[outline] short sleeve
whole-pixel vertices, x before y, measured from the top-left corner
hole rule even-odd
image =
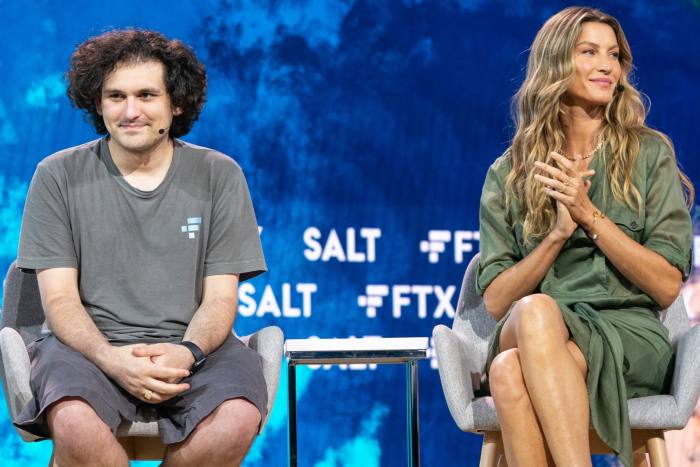
[[[42,162],[37,168],[31,182],[26,200],[22,221],[18,251],[17,266],[24,269],[43,269],[59,267],[70,267],[77,268],[78,264],[67,203],[65,197],[64,182]]]
[[[480,256],[477,271],[477,290],[482,295],[490,283],[502,272],[517,263],[521,258],[514,231],[509,220],[509,216],[505,206],[505,191],[504,182],[506,173],[503,160],[499,159],[492,165],[487,174],[481,195],[479,215],[480,223]]]
[[[239,166],[231,160],[220,161],[215,164],[213,176],[215,180],[213,191],[212,210],[208,242],[206,252],[204,276],[223,274],[240,274],[240,282],[252,278],[267,270],[264,258],[255,214],[245,178]]]
[[[682,272],[684,281],[689,277],[691,265],[692,225],[690,215],[685,203],[685,197],[679,177],[677,165],[669,147],[659,140],[652,143],[647,156],[647,190],[645,204],[645,223],[642,244],[665,258]]]

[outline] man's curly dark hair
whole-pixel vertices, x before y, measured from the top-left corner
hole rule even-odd
[[[135,29],[109,31],[91,38],[79,45],[71,57],[70,66],[66,74],[68,85],[67,93],[74,106],[85,111],[88,115],[98,134],[108,134],[102,117],[97,111],[97,103],[101,97],[102,87],[106,77],[120,64],[157,60],[164,64],[165,72],[164,81],[173,106],[182,109],[182,113],[174,117],[169,132],[169,137],[179,137],[187,134],[199,116],[206,99],[207,80],[205,67],[197,58],[191,48],[179,40],[169,40],[159,32]]]

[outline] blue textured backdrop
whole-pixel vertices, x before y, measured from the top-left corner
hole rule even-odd
[[[191,44],[209,68],[209,101],[193,132],[184,139],[231,154],[244,167],[255,204],[270,272],[246,286],[236,330],[242,335],[267,324],[280,325],[287,337],[428,336],[436,323],[449,324],[463,270],[472,252],[459,258],[454,249],[478,251],[478,242],[468,238],[478,227],[478,199],[486,168],[505,148],[510,137],[509,100],[522,79],[529,44],[544,20],[566,4],[558,1],[423,1],[301,0],[172,2],[68,2],[0,0],[0,74],[5,84],[0,87],[0,269],[15,257],[24,196],[36,163],[51,152],[95,138],[91,128],[68,103],[62,76],[74,45],[111,27],[153,28]],[[404,369],[388,366],[372,370],[299,368],[300,466],[399,466],[406,464]],[[700,5],[697,0],[593,2],[621,20],[636,57],[638,87],[654,100],[649,122],[671,136],[685,170],[697,182],[700,171],[697,150],[700,61]],[[477,465],[480,438],[460,432],[449,417],[433,362],[421,362],[421,441],[423,465]],[[286,377],[284,373],[272,418],[245,461],[248,466],[283,466],[286,462]],[[0,448],[5,465],[46,465],[51,443],[23,444],[14,432],[4,404],[0,406]],[[431,259],[420,247],[433,229],[451,232],[446,251]],[[357,303],[369,284],[388,285],[389,292],[375,312]],[[418,290],[426,290],[425,315],[420,312]],[[300,318],[290,308],[303,308],[303,289],[309,301]],[[611,465],[612,459],[599,458],[597,465]],[[328,260],[314,260],[316,253],[325,254]],[[285,300],[285,283],[292,291]]]

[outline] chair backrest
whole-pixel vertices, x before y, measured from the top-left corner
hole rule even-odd
[[[672,304],[670,307],[660,313],[660,318],[665,327],[669,330],[669,334],[674,350],[675,350],[679,338],[685,334],[690,328],[690,324],[682,293],[681,293]]]
[[[484,308],[482,298],[476,290],[476,276],[479,254],[478,252],[472,258],[465,272],[456,311],[453,322],[452,329],[473,342],[478,343],[479,354],[477,362],[485,365],[487,353],[488,339],[495,328],[496,322]],[[679,295],[670,307],[660,313],[660,318],[665,327],[669,330],[670,339],[675,350],[679,338],[687,332],[690,327],[689,321],[682,294]]]
[[[496,322],[484,308],[482,298],[476,289],[476,275],[479,256],[477,252],[471,260],[465,272],[463,279],[456,312],[453,320],[452,329],[459,335],[476,344],[479,353],[476,357],[475,362],[482,366],[486,363],[488,340],[495,328]]]
[[[45,316],[41,301],[36,275],[17,268],[14,261],[9,267],[4,283],[4,288],[1,328],[8,326],[18,331],[25,343],[30,343],[40,337],[45,320]]]

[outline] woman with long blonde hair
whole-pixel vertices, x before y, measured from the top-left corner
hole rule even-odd
[[[658,318],[658,312],[672,304],[689,272],[692,230],[688,208],[694,195],[692,184],[678,168],[669,138],[645,125],[645,108],[638,92],[631,83],[632,53],[618,20],[593,8],[570,7],[551,17],[538,32],[530,51],[525,80],[514,99],[515,135],[509,149],[489,168],[482,194],[480,212],[481,251],[476,288],[483,294],[485,308],[499,322],[489,351],[487,382],[500,420],[506,458],[510,467],[525,465],[590,466],[589,425],[628,467],[633,461],[626,399],[666,392],[672,352],[668,334]]]

